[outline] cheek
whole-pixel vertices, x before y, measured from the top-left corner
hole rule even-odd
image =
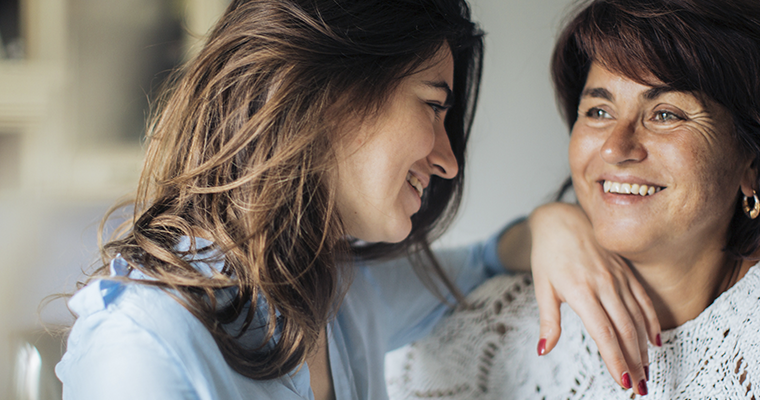
[[[570,140],[568,151],[568,158],[571,170],[571,172],[574,176],[580,172],[580,167],[582,164],[583,154],[582,149],[579,144],[580,140],[577,134],[572,134]]]
[[[433,151],[436,141],[435,122],[431,123],[428,117],[425,113],[420,112],[416,115],[411,115],[403,120],[395,127],[397,134],[395,137],[396,141],[394,150],[392,154],[408,163],[414,163],[426,157]]]
[[[594,155],[598,154],[598,147],[592,137],[581,130],[573,130],[571,136],[568,151],[568,158],[573,179],[577,189],[581,189],[586,183],[583,178],[594,158]]]
[[[662,165],[674,177],[674,181],[682,186],[679,192],[679,200],[670,204],[669,213],[674,216],[680,216],[688,221],[687,228],[697,230],[708,225],[712,231],[721,231],[733,215],[739,188],[740,176],[738,155],[725,148],[712,148],[691,142],[668,145],[659,146],[658,158],[668,165]]]
[[[682,179],[684,183],[701,188],[700,191],[706,195],[715,194],[725,198],[730,187],[738,189],[738,183],[740,179],[740,157],[734,150],[721,146],[711,146],[706,144],[694,143],[683,140],[657,146],[658,152],[657,159],[665,161],[675,177]]]

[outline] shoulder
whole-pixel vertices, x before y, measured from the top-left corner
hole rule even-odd
[[[739,349],[746,348],[760,349],[760,338],[757,334],[760,329],[760,318],[756,318],[760,310],[760,263],[750,268],[746,275],[730,289],[722,294],[698,317],[694,320],[682,325],[679,333],[686,333],[690,332],[696,337],[705,337],[716,338],[720,343],[727,342]]]
[[[760,269],[755,265],[737,284],[722,294],[696,318],[662,334],[663,344],[661,348],[649,347],[652,395],[659,393],[662,398],[746,398],[745,394],[760,395],[760,384],[754,377],[760,376],[760,367],[751,361],[760,358],[760,338],[757,334],[760,329],[760,319],[756,317],[760,309]]]
[[[176,353],[178,344],[172,339],[183,338],[178,334],[168,336],[163,333],[160,325],[170,326],[183,316],[173,307],[169,296],[161,296],[157,289],[108,281],[94,281],[75,295],[69,305],[79,316],[70,333],[66,352],[55,371],[64,385],[64,392],[78,398],[96,398],[112,391],[137,396],[169,386],[174,387],[173,392],[193,392],[191,380]],[[104,301],[114,291],[118,291],[118,298]],[[178,398],[192,398],[191,395]]]
[[[177,361],[191,361],[183,353],[192,348],[204,349],[208,347],[216,349],[215,341],[203,324],[180,303],[178,295],[174,296],[172,291],[163,289],[150,284],[151,278],[144,275],[138,270],[130,269],[124,259],[117,255],[110,264],[111,275],[91,282],[72,297],[67,305],[78,316],[69,336],[67,354],[74,354],[80,349],[80,345],[96,343],[106,346],[117,344],[119,348],[134,347],[133,352],[144,346],[153,350],[162,349],[156,355],[162,355],[173,358]]]
[[[731,288],[722,294],[698,317],[694,320],[681,326],[685,329],[695,331],[703,331],[705,327],[714,326],[716,330],[721,326],[731,330],[752,332],[760,329],[760,320],[756,317],[760,307],[760,263],[750,268],[744,277]],[[742,341],[755,342],[760,342],[760,338],[755,333],[747,337],[743,338]]]
[[[228,365],[213,337],[206,327],[168,291],[146,284],[147,277],[134,270],[130,271],[123,259],[117,256],[111,263],[111,277],[94,281],[74,295],[69,302],[69,307],[78,317],[69,335],[67,350],[61,361],[56,367],[56,373],[64,385],[64,398],[89,399],[109,398],[114,399],[152,398],[171,399],[282,399],[301,398],[299,394],[309,389],[308,380],[296,371],[273,380],[261,381],[251,379],[239,374]],[[255,340],[264,328],[249,328],[239,340]],[[220,265],[207,265],[195,260],[194,265],[202,272]]]
[[[214,391],[217,382],[231,379],[230,370],[210,333],[189,311],[163,290],[145,285],[104,280],[92,282],[73,297],[69,305],[79,316],[70,333],[66,353],[56,368],[56,372],[63,383],[65,392],[76,393],[75,398],[95,398],[115,390],[122,394],[122,398],[137,398],[147,393],[166,393],[159,398],[195,398],[205,391]]]

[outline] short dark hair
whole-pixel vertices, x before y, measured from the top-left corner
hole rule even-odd
[[[580,97],[592,62],[599,62],[606,68],[642,84],[652,85],[649,79],[653,76],[667,86],[679,91],[700,93],[719,103],[729,111],[733,119],[734,134],[741,150],[753,159],[753,168],[757,168],[760,162],[760,3],[756,0],[593,0],[580,3],[577,11],[561,32],[552,56],[551,71],[559,108],[570,130],[576,120]],[[737,192],[737,204],[730,226],[726,250],[738,257],[749,257],[760,245],[760,219],[752,220],[744,216]],[[755,182],[755,187],[760,187],[760,182]]]

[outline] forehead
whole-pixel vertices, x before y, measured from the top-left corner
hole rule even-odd
[[[635,96],[641,100],[654,100],[664,98],[671,100],[693,104],[695,106],[706,107],[712,102],[705,96],[698,93],[677,90],[663,83],[651,74],[645,78],[646,82],[642,82],[638,79],[628,77],[620,73],[612,71],[595,62],[590,68],[584,88],[581,94],[581,98],[600,98],[612,101],[619,100],[624,96]]]
[[[593,62],[588,72],[584,89],[600,85],[611,86],[633,89],[645,90],[645,88],[662,87],[666,86],[652,74],[650,73],[645,77],[629,77],[622,73],[609,69],[599,62]]]

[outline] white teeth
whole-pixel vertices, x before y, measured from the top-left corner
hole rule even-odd
[[[652,195],[662,190],[664,188],[660,187],[650,186],[646,185],[623,183],[608,181],[603,181],[603,188],[605,193],[610,193],[631,194],[643,196]]]
[[[420,197],[424,196],[423,195],[424,189],[422,183],[414,176],[409,172],[408,171],[406,179],[415,189]]]

